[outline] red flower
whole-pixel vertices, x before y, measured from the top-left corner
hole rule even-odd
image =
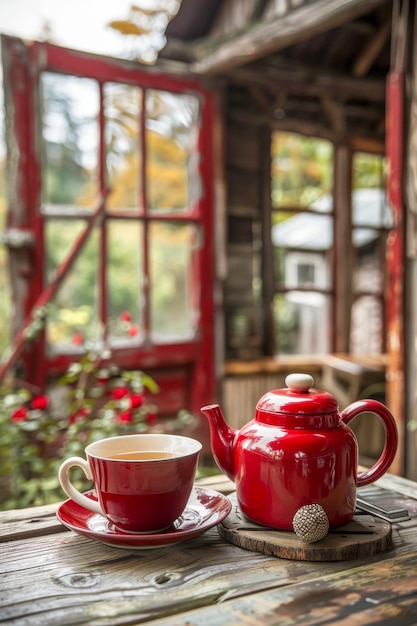
[[[117,400],[121,399],[126,396],[129,391],[128,387],[123,386],[119,386],[121,387],[116,387],[111,391],[111,395],[113,399]]]
[[[128,335],[133,336],[135,336],[139,334],[139,327],[135,325],[132,325],[128,330]]]
[[[146,421],[148,425],[152,425],[156,423],[157,419],[157,417],[155,413],[149,412],[146,416]]]
[[[144,401],[144,397],[143,394],[131,394],[130,397],[130,404],[131,408],[138,408],[142,406]]]
[[[122,422],[132,422],[132,413],[128,411],[117,414],[119,415],[118,416],[118,420]]]
[[[87,407],[82,407],[79,409],[69,417],[69,422],[70,424],[74,424],[79,418],[87,417],[89,415],[89,411]]]
[[[23,421],[27,418],[28,414],[28,408],[24,406],[22,406],[15,410],[13,414],[11,416],[12,421],[19,422],[19,421]]]
[[[81,345],[84,343],[84,339],[82,334],[80,333],[75,333],[72,338],[72,344],[75,345]]]
[[[43,395],[35,397],[34,397],[31,402],[31,408],[36,409],[42,410],[46,409],[49,403],[49,400],[47,396]]]
[[[132,320],[132,318],[130,312],[125,310],[120,313],[120,320],[124,322],[131,322]]]

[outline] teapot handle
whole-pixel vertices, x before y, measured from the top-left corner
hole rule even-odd
[[[341,414],[341,419],[346,425],[354,418],[362,413],[369,412],[374,414],[382,420],[385,430],[385,444],[382,452],[379,458],[372,467],[358,475],[357,480],[357,486],[361,487],[376,481],[388,470],[394,459],[397,450],[398,442],[398,435],[396,423],[390,411],[379,401],[367,399],[357,401],[347,407]]]

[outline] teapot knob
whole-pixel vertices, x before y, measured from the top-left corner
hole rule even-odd
[[[296,392],[307,393],[314,384],[314,380],[312,376],[308,374],[296,373],[288,375],[285,379],[285,383],[289,390]]]

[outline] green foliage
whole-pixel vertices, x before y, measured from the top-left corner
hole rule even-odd
[[[333,147],[331,143],[324,140],[306,137],[292,133],[276,132],[272,138],[272,159],[271,184],[272,202],[274,207],[284,206],[289,207],[306,207],[323,195],[332,191],[333,167]]]
[[[381,188],[385,175],[385,160],[379,155],[364,153],[355,153],[353,160],[353,189]]]
[[[176,418],[162,422],[157,417],[157,407],[150,401],[152,394],[158,393],[158,385],[150,376],[141,371],[125,371],[112,364],[110,351],[99,353],[87,352],[79,362],[71,364],[64,376],[50,389],[50,395],[33,396],[27,389],[14,390],[7,386],[0,389],[0,495],[2,508],[17,508],[57,501],[64,497],[57,478],[59,466],[64,458],[75,455],[84,457],[84,449],[90,443],[102,438],[133,433],[180,431],[193,423],[194,419],[187,411],[180,411]],[[85,481],[79,477],[79,488],[85,488]]]

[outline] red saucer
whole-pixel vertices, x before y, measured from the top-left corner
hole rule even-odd
[[[137,549],[158,548],[192,539],[221,522],[231,511],[231,503],[227,497],[217,491],[195,486],[183,514],[177,519],[171,527],[162,532],[145,534],[139,533],[129,533],[116,529],[112,523],[102,516],[86,509],[70,499],[66,501],[58,508],[57,517],[63,525],[77,533],[111,546],[129,549]],[[84,494],[91,499],[96,499],[94,492],[90,491]]]

